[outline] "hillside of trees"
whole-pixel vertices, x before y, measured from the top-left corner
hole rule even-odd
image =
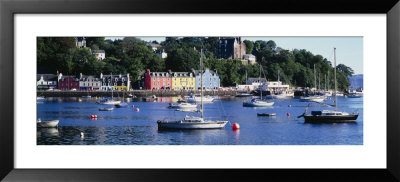
[[[234,86],[237,84],[245,84],[246,72],[249,77],[259,77],[259,64],[243,66],[240,60],[233,60],[219,59],[215,58],[218,46],[218,37],[185,37],[181,38],[173,37],[166,37],[165,41],[158,43],[162,46],[158,49],[163,49],[169,54],[165,60],[153,53],[152,49],[146,45],[146,42],[134,37],[127,37],[122,40],[105,40],[104,37],[86,37],[87,47],[83,48],[76,48],[75,37],[37,37],[37,70],[39,74],[48,73],[55,74],[59,71],[65,75],[78,75],[81,73],[88,75],[111,74],[124,74],[129,73],[134,87],[138,87],[138,80],[142,79],[144,70],[149,69],[152,71],[189,71],[192,69],[199,69],[200,49],[203,49],[204,55],[204,66],[217,71],[221,79],[222,86]],[[334,88],[334,69],[331,62],[320,55],[316,55],[304,49],[290,51],[283,48],[278,47],[274,41],[254,41],[245,40],[246,48],[246,53],[250,53],[256,56],[257,62],[261,65],[267,79],[273,81],[277,80],[279,69],[280,75],[280,79],[283,83],[298,87],[314,87],[314,64],[317,72],[317,86],[318,84],[318,74],[321,74],[321,88],[324,88],[325,82],[325,75],[330,75],[329,80],[330,88]],[[351,68],[339,63],[337,66],[337,81],[339,90],[346,90],[349,86],[348,76],[351,76],[354,72]],[[105,50],[106,54],[106,59],[99,62],[90,50],[91,50]]]

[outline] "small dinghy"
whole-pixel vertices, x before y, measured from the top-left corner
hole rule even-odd
[[[111,111],[115,108],[99,108],[99,111]]]
[[[59,120],[45,120],[43,121],[39,119],[38,121],[37,119],[37,127],[40,128],[48,128],[57,127],[59,123]]]
[[[121,103],[114,105],[118,108],[124,108],[128,107],[128,104],[125,102],[121,102]]]
[[[268,117],[272,116],[276,116],[276,113],[257,113],[257,116],[268,116]]]

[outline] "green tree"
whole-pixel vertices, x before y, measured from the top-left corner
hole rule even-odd
[[[243,42],[245,43],[246,47],[246,54],[251,54],[253,50],[254,46],[253,42],[248,40],[244,40]]]

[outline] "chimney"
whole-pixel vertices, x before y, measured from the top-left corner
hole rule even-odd
[[[120,79],[122,76],[120,72],[119,77]]]
[[[83,75],[84,74],[80,73],[80,79],[82,79]]]
[[[101,72],[100,76],[101,80],[103,78],[103,74]]]
[[[62,77],[62,73],[59,73],[58,78],[58,82]]]
[[[172,72],[170,68],[168,71],[171,75]]]

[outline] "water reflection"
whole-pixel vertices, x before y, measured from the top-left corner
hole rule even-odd
[[[303,113],[308,103],[299,102],[298,99],[284,100],[276,100],[273,107],[265,108],[246,108],[242,107],[243,98],[221,96],[219,101],[204,105],[204,114],[206,119],[215,120],[227,119],[232,123],[240,123],[241,129],[233,132],[228,124],[224,129],[210,130],[158,130],[156,121],[167,118],[171,120],[181,119],[187,115],[192,116],[199,116],[198,112],[182,112],[167,108],[169,102],[177,101],[180,97],[162,97],[156,102],[139,102],[140,98],[129,99],[129,108],[115,108],[110,112],[102,112],[97,110],[105,105],[95,104],[100,98],[82,98],[82,102],[78,102],[78,98],[47,98],[43,104],[37,104],[37,116],[43,120],[60,119],[59,128],[37,129],[37,145],[44,145],[274,145],[278,144],[301,145],[334,145],[363,145],[363,104],[362,99],[353,99],[339,98],[339,109],[350,113],[356,111],[360,113],[356,123],[336,124],[305,124],[303,118],[296,118]],[[333,109],[325,105],[312,104],[309,110],[318,109]],[[256,113],[276,113],[276,117],[259,117]],[[92,119],[90,115],[98,115]],[[140,108],[139,113],[134,110]],[[289,118],[285,115],[290,112]],[[83,132],[85,137],[80,137]]]

